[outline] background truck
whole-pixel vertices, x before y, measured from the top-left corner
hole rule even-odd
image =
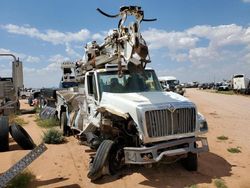
[[[166,91],[172,91],[177,93],[181,95],[184,95],[185,91],[183,87],[180,84],[179,80],[172,76],[161,76],[163,77],[159,77],[159,80],[163,89]]]
[[[250,94],[250,82],[249,78],[246,78],[244,74],[235,74],[232,79],[233,89],[236,92],[238,92],[246,94]]]
[[[24,88],[20,89],[20,91],[19,95],[22,99],[26,99],[32,95],[32,92],[33,94],[36,90],[37,89],[27,88]]]
[[[76,63],[74,69],[78,86],[67,90],[56,91],[57,95],[56,102],[56,112],[57,116],[60,121],[60,126],[63,131],[64,135],[76,134],[77,137],[82,143],[97,151],[95,156],[91,157],[88,176],[93,181],[101,177],[106,174],[114,174],[123,166],[127,164],[150,164],[158,162],[163,159],[173,162],[178,160],[182,160],[185,167],[189,170],[197,170],[198,164],[198,153],[208,151],[208,146],[206,138],[198,136],[205,133],[209,130],[205,118],[198,111],[195,105],[185,97],[172,92],[165,92],[161,87],[154,70],[145,66],[150,62],[147,46],[139,31],[140,21],[152,21],[156,19],[145,19],[141,7],[131,6],[125,6],[120,8],[120,13],[116,15],[110,15],[98,9],[104,16],[113,17],[121,16],[119,23],[118,28],[106,37],[104,43],[100,45],[94,41],[86,45],[86,50],[85,59]],[[124,24],[128,15],[135,16],[136,20],[130,27],[125,27]]]
[[[73,70],[76,68],[75,63],[67,61],[61,64],[61,68],[63,73],[59,86],[59,88],[64,89],[66,89],[72,87],[76,87],[78,86],[78,82],[76,80],[76,76],[74,74],[75,71]]]
[[[12,54],[0,54],[0,58],[2,56],[8,56],[13,58],[14,60],[12,63],[12,76],[10,77],[2,77],[0,74],[0,115],[8,115],[17,111],[20,109],[19,98],[19,92],[20,88],[23,88],[23,71],[22,62],[18,59]]]

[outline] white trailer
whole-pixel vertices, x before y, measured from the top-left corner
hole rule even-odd
[[[244,74],[236,74],[234,75],[233,76],[232,80],[233,86],[233,90],[237,92],[244,93],[249,93],[250,89],[250,82],[249,78],[246,78]]]

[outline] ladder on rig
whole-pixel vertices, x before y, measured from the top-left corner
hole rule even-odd
[[[17,175],[22,171],[36,159],[47,150],[47,148],[44,143],[42,143],[31,151],[14,165],[9,169],[1,175],[0,176],[0,188],[5,188],[9,181],[10,181]]]

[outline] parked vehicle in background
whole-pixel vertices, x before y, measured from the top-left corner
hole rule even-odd
[[[234,91],[240,93],[249,94],[250,92],[250,82],[249,78],[246,78],[244,74],[235,74],[232,79],[233,89]]]
[[[198,88],[201,89],[213,89],[215,85],[213,82],[211,83],[202,83],[198,85]]]
[[[41,94],[40,90],[37,90],[32,93],[31,94],[28,98],[28,103],[30,106],[34,106],[38,105],[40,98]]]
[[[19,96],[23,99],[25,99],[31,96],[32,93],[36,91],[35,89],[27,88],[23,88],[25,89],[21,89],[20,92]]]
[[[74,70],[76,67],[75,63],[67,61],[61,64],[61,68],[63,73],[59,86],[59,88],[66,89],[72,87],[77,87],[78,85],[78,81],[77,83],[76,78],[74,74],[72,74],[76,72]]]
[[[176,79],[176,77],[170,76],[163,76],[158,78],[162,87],[165,91],[172,91],[177,93],[181,95],[184,95],[185,91],[182,85],[181,86],[179,80]]]
[[[204,89],[209,89],[209,84],[207,83],[202,83],[198,85],[198,88],[201,89],[206,90]]]
[[[219,91],[229,91],[230,87],[230,85],[226,83],[224,83],[216,89]]]
[[[214,82],[210,82],[212,83],[208,83],[208,87],[206,88],[210,89],[213,89],[215,85]]]
[[[182,83],[181,85],[185,88],[198,88],[199,84],[197,81],[193,81],[195,82]]]

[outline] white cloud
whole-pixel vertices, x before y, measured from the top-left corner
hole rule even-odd
[[[213,27],[211,26],[206,25],[202,26],[196,26],[185,31],[189,34],[189,35],[194,36],[201,38],[205,38],[210,40],[210,45],[216,46],[218,47],[222,46],[231,45],[248,44],[250,41],[250,31],[249,33],[250,28],[244,28],[235,24],[230,24],[232,25],[222,25]]]
[[[147,30],[143,32],[143,36],[148,43],[151,50],[160,49],[166,49],[167,56],[174,60],[178,62],[184,62],[188,61],[192,63],[204,63],[211,62],[209,63],[218,62],[221,60],[230,59],[233,55],[236,60],[237,56],[239,58],[250,52],[250,27],[245,27],[239,26],[235,24],[229,25],[222,25],[211,27],[213,26],[206,25],[196,26],[183,31],[177,31],[179,32],[171,31],[169,32],[164,30],[152,29]],[[200,45],[204,40],[208,40],[208,44],[204,45]]]
[[[197,48],[190,49],[188,58],[190,59],[188,60],[194,63],[196,63],[203,64],[207,62],[212,63],[217,62],[217,61],[219,57],[219,53],[214,50],[210,48],[199,47]]]
[[[10,33],[28,36],[34,38],[35,38],[48,42],[55,44],[63,44],[69,42],[82,42],[89,38],[90,37],[90,33],[89,30],[85,29],[81,29],[80,31],[76,32],[61,32],[56,30],[52,30],[50,29],[44,32],[39,31],[38,29],[30,26],[29,25],[21,26],[16,25],[12,24],[8,24],[6,25],[1,25],[1,28],[5,30]]]
[[[92,39],[98,42],[100,42],[104,41],[104,38],[110,33],[108,32],[113,32],[113,30],[108,30],[110,31],[100,31],[102,32],[92,34]]]
[[[60,79],[62,75],[62,71],[60,67],[62,62],[65,61],[69,61],[69,58],[64,56],[60,54],[56,54],[48,58],[48,62],[50,62],[51,63],[42,68],[38,69],[34,68],[24,67],[24,82],[25,86],[30,87],[40,88],[43,87],[57,87],[59,84]]]
[[[250,0],[241,0],[245,3],[250,3]]]
[[[81,56],[80,54],[75,51],[69,43],[66,43],[66,49],[65,50],[68,56],[70,56],[70,57],[75,59],[75,58],[79,59]]]
[[[12,52],[8,49],[0,48],[0,53],[10,53]]]
[[[27,56],[26,61],[26,62],[31,63],[37,63],[41,61],[42,60],[38,57],[31,56]]]
[[[216,26],[204,25],[199,25],[180,31],[173,31],[161,30],[153,28],[143,31],[143,36],[150,48],[150,53],[152,60],[152,65],[161,66],[157,72],[161,75],[166,74],[176,76],[183,80],[208,80],[212,81],[214,77],[218,78],[230,78],[232,73],[245,73],[250,72],[250,27],[233,24],[221,25]],[[38,62],[45,59],[47,64],[39,70],[32,68],[24,67],[26,83],[32,86],[39,84],[39,86],[46,86],[57,85],[58,80],[60,80],[61,72],[60,65],[63,61],[74,60],[81,57],[84,53],[83,50],[84,42],[87,38],[99,41],[104,39],[107,32],[103,32],[92,34],[86,29],[78,32],[62,32],[53,30],[49,30],[42,32],[35,28],[28,26],[20,26],[8,24],[0,27],[11,33],[24,35],[56,44],[61,44],[65,46],[65,54],[57,54],[47,58],[40,56],[41,58],[19,53],[18,56],[23,58],[23,62]],[[0,51],[7,53],[12,51],[0,47]],[[175,65],[168,67],[168,61],[172,61]],[[77,53],[82,48],[82,54]]]
[[[146,41],[149,45],[150,49],[157,49],[165,47],[172,51],[173,50],[174,51],[180,49],[189,49],[195,47],[196,43],[198,42],[198,38],[196,37],[190,36],[185,32],[179,32],[171,31],[173,32],[168,32],[164,30],[160,30],[152,28],[143,32],[142,34]]]
[[[24,57],[27,56],[21,53],[18,53],[8,49],[2,48],[0,48],[0,53],[5,54],[12,54],[16,56],[17,59],[19,57],[22,58]],[[6,59],[9,60],[13,61],[13,58],[8,56],[1,56],[1,59],[0,60],[4,59],[5,61]]]
[[[95,40],[103,40],[104,39],[103,35],[100,34],[100,33],[96,33],[92,35],[92,39]]]
[[[4,66],[6,67],[1,67],[0,72],[0,77],[8,77],[12,76],[12,69],[9,67]]]
[[[202,25],[195,26],[182,31],[170,31],[154,29],[150,29],[143,32],[143,36],[150,46],[150,54],[159,54],[158,50],[166,55],[162,56],[151,55],[153,62],[160,62],[166,64],[166,67],[158,65],[159,63],[155,67],[160,76],[167,75],[172,75],[177,77],[184,81],[190,81],[194,80],[203,81],[211,81],[215,80],[220,82],[223,78],[230,79],[233,73],[243,73],[250,77],[250,26],[242,26],[234,24],[229,25],[220,25],[216,26]],[[173,63],[171,66],[167,66],[168,60]],[[183,62],[181,64],[177,62]]]
[[[189,58],[187,53],[173,53],[171,54],[170,52],[169,56],[171,59],[171,60],[179,62],[184,62],[188,60],[188,58]]]
[[[64,56],[60,54],[58,54],[51,56],[48,60],[48,61],[53,63],[54,62],[61,63],[65,61],[68,61],[69,59],[69,58]]]
[[[62,73],[59,68],[57,69],[53,69],[47,68],[48,66],[46,67],[41,69],[37,69],[33,68],[24,67],[24,83],[25,87],[32,87],[36,88],[49,87],[56,87],[60,84],[59,83]]]
[[[42,69],[45,71],[60,71],[60,67],[62,62],[69,61],[71,60],[69,58],[64,56],[60,54],[57,54],[52,56],[47,60],[51,63],[46,67]]]
[[[16,56],[16,58],[20,58],[20,61],[24,62],[25,64],[25,62],[32,63],[37,63],[41,61],[41,59],[39,57],[33,56],[18,52],[13,51],[9,49],[1,48],[0,49],[0,53],[7,54],[12,54]],[[2,56],[0,60],[1,62],[1,60],[5,60],[6,62],[6,60],[13,61],[13,59],[7,56]]]

